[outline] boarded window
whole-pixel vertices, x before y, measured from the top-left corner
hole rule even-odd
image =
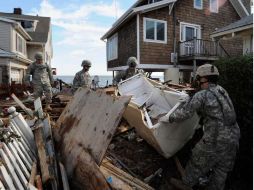
[[[116,33],[115,35],[108,39],[107,42],[107,59],[108,61],[113,60],[118,58],[118,36]]]
[[[194,0],[194,8],[197,9],[203,9],[203,0]]]
[[[218,0],[210,0],[210,12],[218,13]]]
[[[149,42],[166,43],[167,41],[167,36],[166,38],[167,32],[167,26],[166,21],[163,21],[154,19],[144,18],[144,40],[145,42]]]

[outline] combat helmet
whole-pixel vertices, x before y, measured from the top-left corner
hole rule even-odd
[[[81,65],[82,67],[85,66],[91,67],[92,63],[91,65],[91,61],[87,60],[83,60]]]
[[[43,58],[43,56],[41,52],[37,52],[34,57],[36,60],[42,60]]]
[[[137,57],[129,57],[127,61],[127,65],[130,67],[136,67],[138,63],[137,59],[135,58]]]
[[[199,67],[198,68],[196,72],[196,76],[202,77],[207,76],[219,76],[219,73],[217,67],[213,65],[209,64],[205,64]]]

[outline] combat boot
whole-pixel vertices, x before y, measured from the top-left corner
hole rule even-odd
[[[52,111],[52,109],[50,105],[51,104],[46,104],[45,109],[47,111]]]
[[[193,190],[193,189],[184,183],[180,180],[173,178],[171,178],[170,181],[170,183],[179,189],[184,190]]]

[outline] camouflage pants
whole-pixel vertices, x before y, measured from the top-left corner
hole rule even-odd
[[[204,177],[212,168],[212,172],[209,178],[209,182],[206,189],[211,190],[224,190],[225,182],[227,177],[227,173],[233,169],[234,163],[238,145],[237,143],[219,143],[215,149],[214,145],[210,145],[202,140],[195,146],[193,150],[193,154],[185,169],[185,175],[183,178],[183,182],[191,187],[199,183],[199,177]]]
[[[52,101],[52,94],[51,85],[48,83],[44,83],[46,84],[33,84],[34,95],[35,99],[39,97],[42,97],[44,91],[46,98],[46,103],[51,103]]]

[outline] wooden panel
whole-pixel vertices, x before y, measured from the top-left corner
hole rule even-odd
[[[59,118],[57,122],[58,129],[56,131],[55,138],[57,142],[59,150],[64,158],[64,163],[68,174],[71,174],[77,163],[78,158],[81,152],[85,150],[91,154],[97,164],[100,164],[108,146],[122,117],[122,115],[130,100],[130,97],[112,97],[100,91],[95,92],[80,87]]]

